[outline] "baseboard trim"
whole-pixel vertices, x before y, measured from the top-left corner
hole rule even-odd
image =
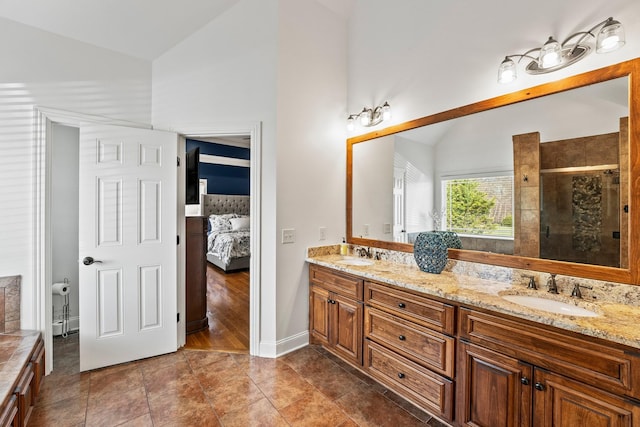
[[[306,346],[309,344],[309,331],[304,331],[298,334],[273,342],[260,341],[260,350],[259,357],[276,358]]]

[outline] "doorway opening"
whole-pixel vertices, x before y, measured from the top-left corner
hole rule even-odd
[[[79,282],[78,265],[79,251],[78,247],[79,237],[79,190],[78,186],[79,164],[79,128],[52,122],[51,127],[51,206],[50,211],[52,260],[51,267],[52,284],[51,299],[51,334],[54,342],[53,355],[57,371],[79,371],[79,347],[78,343],[79,321]]]
[[[186,138],[186,153],[198,152],[198,166],[187,164],[187,168],[195,169],[199,183],[199,196],[185,206],[186,236],[186,349],[248,353],[250,348],[250,309],[251,247],[252,231],[250,226],[251,184],[251,154],[250,134],[209,138]],[[196,182],[193,178],[191,183],[187,182],[187,193],[193,192],[189,185],[195,186]],[[187,176],[195,172],[187,169]]]

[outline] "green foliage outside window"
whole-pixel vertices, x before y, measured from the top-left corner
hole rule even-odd
[[[507,237],[513,237],[512,194],[512,177],[487,177],[485,178],[457,179],[445,181],[446,197],[446,229],[462,234],[476,234]]]

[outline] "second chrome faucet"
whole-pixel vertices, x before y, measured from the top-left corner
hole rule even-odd
[[[558,290],[557,285],[555,279],[556,274],[555,273],[551,273],[547,283],[548,292],[554,294],[558,294]]]

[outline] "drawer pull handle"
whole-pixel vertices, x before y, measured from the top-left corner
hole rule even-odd
[[[398,373],[398,378],[402,379],[405,378],[405,374],[403,373]]]
[[[400,308],[404,308],[406,307],[405,303],[402,303],[402,302],[398,304],[399,309]]]
[[[535,390],[544,391],[545,388],[543,384],[539,382],[536,382],[534,387],[537,389]]]
[[[403,341],[407,338],[403,335],[401,335],[397,338],[401,341]]]
[[[522,377],[521,380],[521,384],[525,385],[529,385],[530,383],[529,379],[526,377]]]

